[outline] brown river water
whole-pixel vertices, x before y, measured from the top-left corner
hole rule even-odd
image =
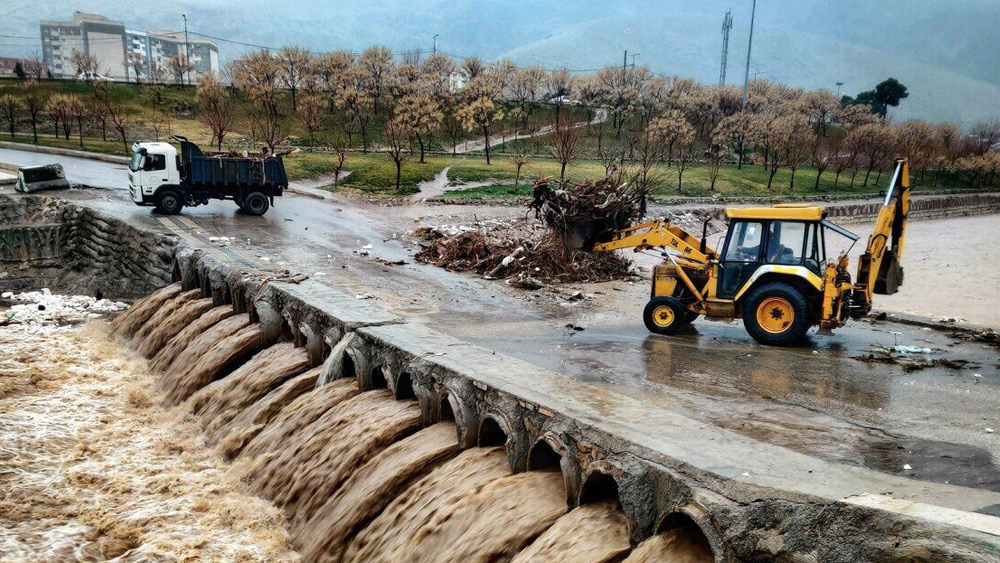
[[[455,424],[449,421],[425,426],[416,400],[396,400],[386,388],[361,392],[355,379],[321,380],[322,367],[310,367],[305,351],[285,341],[265,346],[259,327],[227,307],[211,307],[211,301],[174,285],[153,294],[110,323],[94,328],[54,328],[42,336],[29,336],[22,327],[0,329],[0,440],[14,446],[0,451],[0,486],[19,493],[0,502],[0,554],[15,554],[11,561],[151,560],[484,563],[712,562],[712,552],[680,531],[665,532],[637,546],[630,545],[628,523],[615,498],[569,509],[561,473],[555,469],[512,474],[503,447],[459,448]],[[130,336],[131,355],[119,343]]]

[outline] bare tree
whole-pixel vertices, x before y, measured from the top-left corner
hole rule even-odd
[[[572,91],[574,81],[573,77],[566,68],[552,71],[548,75],[546,85],[546,92],[547,102],[554,104],[555,108],[555,118],[554,122],[558,125],[560,121],[560,115],[562,106]]]
[[[315,133],[322,128],[323,123],[325,103],[318,94],[310,92],[302,96],[297,112],[301,121],[309,136],[310,148],[315,146]]]
[[[10,135],[12,139],[15,137],[15,129],[17,112],[21,105],[19,98],[12,93],[2,93],[0,96],[0,114],[2,114],[8,125]]]
[[[91,82],[97,78],[99,74],[99,64],[95,56],[86,54],[78,50],[74,49],[71,54],[71,63],[75,69],[77,78],[83,78],[86,82]]]
[[[290,90],[293,109],[293,111],[297,110],[297,91],[309,67],[312,57],[308,50],[297,47],[283,47],[276,55],[277,63],[280,69],[280,77],[284,86]]]
[[[345,131],[348,135],[348,144],[351,145],[352,135],[356,131],[362,134],[362,152],[367,153],[368,146],[367,133],[368,127],[375,115],[374,95],[366,89],[363,73],[360,69],[354,68],[348,74],[348,78],[345,84],[336,94],[334,99],[336,107],[345,113],[347,118],[344,124]]]
[[[168,58],[165,64],[166,71],[174,78],[174,83],[185,86],[185,75],[189,75],[189,73],[195,69],[194,64],[189,61],[186,55],[178,54]]]
[[[549,151],[556,161],[560,163],[560,180],[564,182],[566,168],[568,164],[579,156],[582,148],[582,141],[572,124],[564,119],[557,123],[556,129],[552,143],[549,147]]]
[[[281,120],[282,115],[280,105],[280,69],[275,57],[266,51],[257,51],[249,53],[234,61],[233,72],[234,85],[245,92],[251,103],[250,110],[251,124],[254,132],[267,146],[273,154],[276,145],[286,137]]]
[[[976,155],[982,156],[996,148],[1000,148],[1000,120],[995,120],[988,122],[980,122],[975,124],[969,132],[969,136]]]
[[[427,93],[440,104],[443,102],[449,91],[449,84],[450,78],[457,68],[454,62],[448,56],[438,53],[436,53],[425,59],[420,64],[420,70],[423,74],[426,83]]]
[[[400,191],[401,183],[401,175],[402,165],[410,156],[409,149],[412,137],[412,131],[407,124],[398,119],[390,118],[386,120],[384,141],[386,145],[385,152],[393,162],[396,168],[395,188],[397,192]]]
[[[217,149],[221,151],[225,136],[232,130],[234,124],[235,110],[235,104],[229,93],[214,73],[209,73],[202,78],[198,85],[195,99],[198,107],[197,115],[198,119],[212,130],[212,142],[217,145]]]
[[[378,115],[378,103],[385,90],[386,83],[391,74],[393,66],[392,52],[383,47],[373,46],[364,51],[358,60],[358,68],[360,69],[362,81],[370,93],[373,99],[373,112]]]
[[[51,98],[48,105],[49,111],[55,125],[55,136],[59,139],[59,129],[58,125],[61,121],[65,140],[69,140],[70,136],[73,116],[73,107],[77,101],[76,96],[67,94],[57,94]]]
[[[135,83],[140,85],[142,72],[146,68],[147,64],[145,57],[140,53],[131,52],[126,54],[125,59],[125,63],[133,72],[135,76]]]
[[[706,150],[707,162],[708,163],[707,170],[710,181],[710,190],[714,192],[718,178],[720,174],[723,161],[723,154],[722,147],[718,144],[713,142],[708,145]]]
[[[42,87],[37,81],[30,80],[20,84],[20,89],[22,97],[23,105],[29,116],[31,121],[34,144],[38,142],[37,128],[38,116],[45,108],[48,102],[50,94],[48,90]]]
[[[754,134],[754,119],[749,113],[740,113],[724,118],[717,126],[712,137],[717,144],[727,146],[736,154],[738,167],[741,171],[743,165],[748,143]]]
[[[337,159],[334,168],[334,189],[338,186],[340,176],[343,169],[348,147],[343,138],[340,134],[335,134],[332,143],[332,148]]]
[[[486,66],[480,58],[476,57],[469,57],[462,62],[461,69],[467,79],[471,81],[477,78],[486,70]]]
[[[87,113],[87,104],[78,96],[70,96],[68,108],[70,118],[76,122],[78,133],[79,146],[83,149],[83,142],[84,132],[83,123]]]
[[[44,64],[42,56],[36,51],[34,51],[29,58],[22,59],[21,64],[27,78],[39,81],[44,78],[48,69]]]
[[[514,149],[507,154],[512,164],[516,167],[516,172],[514,188],[516,190],[521,176],[522,168],[530,162],[532,158],[532,153],[530,149],[523,145]]]
[[[877,167],[884,166],[886,159],[893,148],[894,142],[894,135],[889,127],[881,123],[877,123],[861,126],[851,131],[852,142],[857,143],[860,154],[865,156],[866,172],[863,186],[867,186],[872,171]]]
[[[677,164],[678,193],[683,193],[683,174],[693,160],[694,152],[694,144],[697,138],[696,131],[689,123],[686,128],[682,127],[677,136],[675,141],[675,145],[677,149],[677,156],[676,160]]]
[[[654,136],[663,143],[666,148],[667,163],[669,168],[672,162],[674,148],[695,134],[694,129],[688,121],[684,113],[679,110],[668,110],[662,115],[651,120],[647,128],[651,130]]]
[[[102,98],[108,120],[118,134],[123,144],[123,149],[126,154],[129,150],[128,139],[128,135],[132,128],[133,124],[133,117],[124,102],[124,95],[117,86],[109,86]]]

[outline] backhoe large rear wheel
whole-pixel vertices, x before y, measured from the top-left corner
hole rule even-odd
[[[779,282],[771,282],[753,289],[744,303],[743,310],[744,325],[748,333],[761,344],[777,346],[791,346],[799,344],[803,341],[810,326],[809,306],[805,296],[794,286]]]
[[[672,297],[661,296],[651,299],[647,304],[643,313],[643,318],[645,325],[650,332],[663,335],[673,335],[684,323],[686,309],[678,300]]]

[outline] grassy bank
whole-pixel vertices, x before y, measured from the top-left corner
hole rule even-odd
[[[395,166],[385,154],[371,153],[351,153],[345,160],[344,169],[353,173],[341,183],[341,187],[361,190],[366,193],[388,195],[404,195],[417,192],[419,182],[428,181],[445,168],[449,166],[448,180],[460,183],[496,181],[496,185],[484,186],[466,190],[458,188],[445,193],[442,197],[491,200],[509,198],[527,194],[533,181],[541,177],[559,177],[560,164],[552,159],[536,158],[522,168],[520,186],[513,191],[516,168],[509,159],[497,156],[489,166],[481,156],[464,156],[428,155],[423,165],[415,157],[404,164],[400,191],[395,190]],[[691,166],[683,172],[682,190],[678,190],[677,167],[659,163],[652,171],[658,182],[652,193],[661,196],[683,195],[690,196],[769,196],[827,194],[849,195],[876,192],[885,188],[890,176],[884,173],[879,180],[874,172],[865,187],[863,171],[858,174],[852,187],[850,171],[845,172],[835,187],[835,174],[829,170],[824,173],[817,188],[815,182],[816,172],[815,168],[801,168],[796,172],[794,189],[791,185],[791,170],[779,170],[769,190],[768,185],[769,172],[759,166],[746,165],[740,170],[734,165],[722,166],[713,192],[707,167],[702,165]],[[297,153],[284,158],[290,178],[299,179],[332,174],[335,157],[325,154]],[[567,178],[573,183],[603,176],[604,169],[600,162],[593,160],[578,160],[567,166]],[[928,173],[922,181],[916,173],[912,179],[915,190],[957,189],[966,187],[957,177],[944,175],[935,183],[934,173]]]

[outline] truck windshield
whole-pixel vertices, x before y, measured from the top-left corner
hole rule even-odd
[[[133,155],[129,165],[129,169],[134,172],[140,170],[142,167],[143,156],[142,153],[136,152]]]

